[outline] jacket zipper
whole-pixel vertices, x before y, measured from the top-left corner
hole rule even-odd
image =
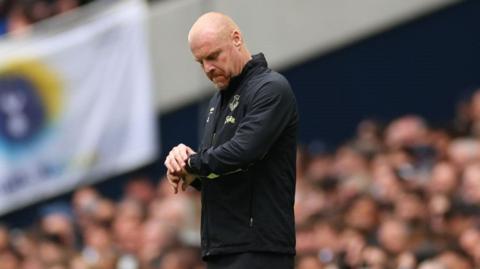
[[[253,207],[254,189],[254,184],[251,176],[249,176],[250,180],[250,198],[249,215],[250,213],[249,226],[251,228],[253,228],[254,221],[253,214]],[[250,171],[247,172],[250,173]]]
[[[216,135],[216,131],[215,131],[212,136],[211,142],[211,146],[215,146],[215,142],[217,141],[215,141]]]
[[[206,229],[205,227],[206,237],[206,256],[210,256],[210,242],[209,225],[208,216],[212,217],[211,216],[210,212],[205,199],[205,210],[207,213],[205,219],[205,223]],[[213,116],[214,116],[213,121],[213,133],[211,138],[209,147],[210,147],[214,146],[216,141],[215,140],[217,127],[219,119],[221,115],[221,110],[220,112],[218,108],[218,104],[215,106],[215,110],[217,110]],[[207,188],[201,191],[204,191],[204,197],[206,197],[207,193],[205,192]]]
[[[206,201],[206,199],[202,199],[204,200],[202,202],[205,207],[206,215],[204,216],[202,215],[204,218],[205,224],[204,222],[205,227],[206,237],[206,243],[205,241],[206,247],[205,245],[206,251],[206,255],[207,257],[210,253],[210,240],[209,229],[209,225],[208,216],[210,216],[209,208],[208,207]],[[204,192],[201,198],[205,198],[207,194],[205,192],[207,188],[205,188],[201,191],[205,191]]]

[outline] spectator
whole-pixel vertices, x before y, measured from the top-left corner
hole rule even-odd
[[[378,232],[378,241],[380,242],[381,246],[385,248],[390,254],[397,255],[407,250],[410,246],[412,233],[407,224],[403,220],[393,218],[389,218],[381,222]]]

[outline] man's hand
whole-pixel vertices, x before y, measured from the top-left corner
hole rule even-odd
[[[185,168],[187,159],[191,154],[195,153],[191,148],[183,144],[180,144],[171,150],[164,163],[167,168],[167,178],[171,186],[172,190],[175,194],[178,193],[178,188],[181,179],[183,181],[182,186],[182,190],[185,191],[188,186],[194,181],[195,177],[194,175],[188,173]]]
[[[174,194],[178,193],[178,185],[181,179],[181,177],[174,174],[169,170],[167,170],[167,172],[166,176],[169,183]],[[182,187],[183,189],[183,186]]]
[[[175,174],[181,173],[184,169],[186,165],[186,159],[187,161],[189,155],[195,153],[191,148],[183,144],[179,144],[179,145],[173,148],[169,153],[164,163],[168,170]]]
[[[174,194],[177,194],[180,181],[182,181],[182,191],[186,191],[187,187],[195,180],[196,176],[191,174],[190,174],[184,170],[179,174],[175,174],[168,170],[166,176],[169,183]]]
[[[185,191],[190,184],[195,180],[196,176],[192,174],[186,173],[185,174],[182,178],[182,191]]]

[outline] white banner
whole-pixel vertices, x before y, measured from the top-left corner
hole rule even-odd
[[[144,2],[131,0],[108,5],[94,5],[41,25],[30,36],[19,39],[7,38],[0,41],[0,215],[17,208],[98,180],[133,169],[153,160],[156,152],[155,121],[151,88],[150,67],[148,57],[146,26],[147,11]]]

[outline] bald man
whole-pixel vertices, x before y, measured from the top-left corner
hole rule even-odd
[[[197,153],[186,145],[180,144],[172,149],[166,159],[167,178],[173,190],[176,194],[180,186],[183,191],[190,185],[202,192],[202,206],[201,239],[202,255],[208,269],[261,268],[293,268],[295,249],[294,205],[296,144],[298,124],[298,116],[295,98],[288,82],[283,76],[269,68],[263,54],[251,55],[245,44],[241,31],[232,19],[220,13],[211,12],[201,16],[193,25],[188,35],[188,40],[193,56],[218,90],[209,103],[205,118],[205,132]]]

